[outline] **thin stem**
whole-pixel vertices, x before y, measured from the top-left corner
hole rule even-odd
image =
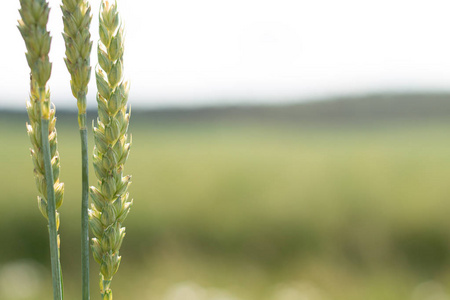
[[[41,132],[45,171],[45,175],[47,187],[48,212],[50,249],[51,260],[52,276],[54,300],[62,300],[62,288],[61,271],[59,255],[58,236],[56,222],[56,210],[54,186],[52,165],[51,164],[51,157],[49,141],[49,120],[42,118],[41,121]]]
[[[88,211],[89,193],[88,170],[88,150],[87,131],[86,127],[82,128],[80,127],[81,146],[82,156],[82,194],[81,217],[81,243],[82,251],[81,255],[82,271],[82,300],[89,300],[90,295],[89,288],[89,238]],[[83,119],[87,118],[85,113]]]
[[[85,93],[79,93],[77,99],[79,106],[78,120],[81,142],[82,172],[82,186],[81,209],[81,257],[82,279],[82,300],[90,300],[89,274],[89,221],[88,209],[89,201],[89,184],[88,173],[89,169],[88,164],[88,146],[86,122],[86,108],[85,110],[86,97]]]

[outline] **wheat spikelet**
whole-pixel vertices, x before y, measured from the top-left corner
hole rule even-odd
[[[63,0],[61,8],[63,13],[63,17],[64,29],[63,36],[66,48],[65,54],[66,54],[65,62],[68,70],[71,75],[71,87],[73,95],[77,100],[79,117],[78,121],[81,129],[85,127],[86,102],[87,86],[89,82],[91,73],[90,56],[92,45],[91,36],[89,30],[90,24],[92,17],[90,13],[92,9],[86,0]]]
[[[130,115],[127,111],[128,85],[122,78],[123,66],[123,30],[121,26],[116,4],[111,4],[107,1],[103,1],[101,6],[99,27],[100,31],[100,40],[98,46],[98,55],[99,65],[96,70],[98,112],[97,127],[94,127],[94,167],[98,182],[98,188],[91,187],[90,192],[93,203],[90,213],[90,224],[93,235],[92,248],[94,258],[100,265],[100,281],[102,300],[112,300],[112,293],[110,286],[113,275],[117,272],[121,259],[118,252],[125,234],[125,229],[122,224],[129,212],[132,202],[128,200],[128,187],[131,182],[131,176],[123,176],[123,168],[129,153],[131,141],[128,140],[127,133]]]

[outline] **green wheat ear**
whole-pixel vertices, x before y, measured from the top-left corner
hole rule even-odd
[[[47,28],[48,19],[50,10],[46,0],[20,0],[20,17],[18,28],[25,42],[27,51],[26,58],[31,71],[30,88],[30,99],[26,106],[30,121],[26,128],[32,144],[31,154],[34,165],[34,171],[37,187],[39,192],[38,201],[39,209],[48,221],[54,300],[61,300],[63,296],[59,252],[59,237],[57,232],[59,227],[59,216],[56,210],[63,202],[64,184],[59,182],[59,175],[60,163],[57,149],[55,108],[51,106],[49,91],[46,86],[51,74],[51,65],[48,54],[50,50],[51,38]]]
[[[90,13],[92,9],[86,0],[63,0],[61,7],[63,14],[64,31],[63,36],[66,48],[65,54],[66,54],[65,62],[68,70],[71,75],[71,87],[73,96],[77,99],[78,110],[79,114],[79,122],[80,128],[85,127],[86,102],[87,86],[90,80],[91,69],[90,62],[90,56],[92,45],[91,36],[89,30],[90,24],[92,17]]]
[[[128,83],[123,80],[123,30],[117,10],[117,3],[111,4],[107,1],[103,1],[101,5],[99,28],[100,32],[100,40],[98,46],[98,57],[99,65],[96,70],[98,113],[97,125],[94,129],[94,139],[95,143],[93,159],[95,173],[98,179],[98,188],[92,186],[90,192],[93,203],[90,213],[90,226],[94,237],[92,241],[92,249],[94,258],[100,265],[100,286],[103,300],[112,300],[112,293],[110,283],[120,264],[119,250],[125,235],[125,229],[122,224],[129,212],[132,202],[128,200],[129,195],[127,191],[132,177],[123,175],[124,164],[128,157],[131,142],[127,136],[130,114],[127,110],[128,90]]]
[[[90,5],[87,0],[63,0],[61,7],[63,14],[64,32],[62,33],[65,43],[66,53],[65,62],[71,77],[70,83],[73,95],[77,99],[78,113],[78,121],[81,141],[82,163],[82,185],[81,208],[81,239],[82,299],[89,300],[90,296],[89,277],[89,237],[88,212],[89,200],[88,141],[86,123],[86,98],[91,71],[90,60],[90,55],[92,47],[91,37],[89,29],[92,17]]]
[[[63,201],[64,188],[64,184],[59,182],[60,159],[57,149],[57,136],[55,126],[56,122],[54,106],[50,107],[50,94],[46,86],[51,73],[51,66],[48,55],[50,48],[51,38],[49,33],[46,29],[49,13],[48,3],[44,1],[30,0],[20,0],[21,5],[20,14],[22,18],[19,22],[19,29],[25,42],[27,50],[26,56],[28,64],[31,70],[30,87],[30,98],[26,105],[30,123],[26,127],[33,147],[31,151],[32,160],[34,164],[34,173],[39,194],[38,199],[38,205],[40,210],[44,217],[48,219],[47,199],[47,184],[45,176],[43,145],[41,127],[41,119],[45,119],[49,120],[48,133],[50,148],[51,164],[53,176],[53,182],[55,193],[55,200],[56,208],[60,207]],[[57,226],[59,228],[59,214],[56,212]]]

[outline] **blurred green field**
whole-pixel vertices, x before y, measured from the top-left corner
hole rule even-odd
[[[133,148],[125,170],[134,177],[130,192],[135,204],[126,222],[127,234],[122,247],[122,265],[113,282],[114,299],[197,300],[345,300],[450,299],[450,120],[434,119],[347,123],[318,122],[313,124],[225,120],[160,118],[156,121],[146,114],[137,114],[132,121]],[[46,223],[37,209],[36,192],[28,149],[30,144],[25,129],[26,115],[2,114],[0,118],[0,167],[0,237],[0,299],[49,299],[50,286]],[[67,300],[80,299],[79,197],[81,186],[79,135],[75,116],[61,115],[57,123],[62,179],[66,186],[65,201],[61,209],[61,226],[62,260]],[[97,279],[98,266],[92,263],[92,300],[99,299]],[[17,278],[27,281],[32,293],[13,293]],[[89,182],[96,183],[93,171]]]

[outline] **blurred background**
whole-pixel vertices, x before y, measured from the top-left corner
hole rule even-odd
[[[134,177],[130,192],[135,204],[126,222],[127,234],[121,249],[122,264],[112,284],[115,299],[202,300],[449,300],[450,294],[450,51],[448,1],[380,0],[376,1],[230,0],[155,1],[123,0],[118,3],[127,29],[125,67],[131,86],[129,102],[133,109],[131,128],[134,146],[124,170]],[[19,1],[4,1],[0,15],[2,41],[0,67],[0,187],[0,300],[51,299],[50,266],[46,222],[38,210],[25,124],[29,82],[24,45],[17,28]],[[66,300],[80,299],[80,150],[75,101],[71,96],[68,73],[63,63],[64,49],[59,1],[49,1],[52,8],[49,25],[53,38],[51,56],[53,71],[49,85],[56,108],[61,171],[66,191],[61,213],[61,251]],[[91,299],[98,299],[98,266],[91,260]],[[96,119],[95,83],[91,80],[89,99],[89,120]],[[99,1],[91,1],[93,9],[92,34],[96,45]],[[90,173],[90,185],[96,185],[95,173]],[[92,133],[88,144],[93,151]],[[94,47],[92,64],[97,62]]]

